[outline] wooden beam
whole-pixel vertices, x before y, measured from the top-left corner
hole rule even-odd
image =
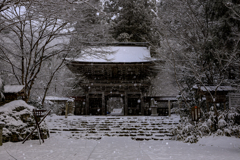
[[[106,115],[105,106],[105,95],[103,91],[102,93],[102,115]]]
[[[171,103],[169,99],[168,101],[168,106],[169,118],[171,115]]]
[[[141,115],[144,115],[144,105],[143,100],[144,102],[143,97],[143,95],[141,93],[141,99],[140,97],[141,103],[140,101],[141,107]]]
[[[86,99],[85,110],[85,114],[88,115],[89,115],[89,93],[87,91],[86,95]]]
[[[124,115],[127,116],[128,114],[128,96],[126,91],[125,93],[125,102],[124,106],[125,104],[124,109]]]

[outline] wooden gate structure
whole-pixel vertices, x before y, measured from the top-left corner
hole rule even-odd
[[[104,47],[95,47],[100,45],[98,44],[91,44],[91,52],[94,56],[86,56],[80,59],[67,59],[66,65],[73,73],[82,75],[86,78],[79,84],[84,91],[84,100],[74,101],[82,107],[76,106],[77,110],[77,113],[87,115],[105,115],[110,111],[107,111],[107,105],[110,98],[120,99],[123,104],[124,115],[144,115],[144,97],[147,93],[151,84],[151,81],[149,77],[153,77],[158,71],[155,67],[155,60],[151,59],[149,44],[147,43],[111,43],[109,44],[104,44]]]

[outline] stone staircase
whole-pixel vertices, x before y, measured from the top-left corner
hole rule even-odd
[[[169,140],[173,136],[171,133],[173,127],[179,123],[180,117],[176,115],[172,115],[171,117],[163,117],[157,116],[159,117],[143,116],[70,116],[66,119],[62,116],[48,116],[47,121],[48,127],[50,131],[50,134],[68,135],[69,137],[76,138],[96,139],[100,139],[104,136],[130,137],[135,140]]]

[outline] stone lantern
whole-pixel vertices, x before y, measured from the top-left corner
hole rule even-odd
[[[151,116],[158,116],[157,109],[157,105],[155,105],[155,101],[152,97],[151,102],[151,107],[150,105],[151,109]]]

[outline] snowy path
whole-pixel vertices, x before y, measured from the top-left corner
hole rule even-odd
[[[46,140],[44,144],[40,145],[38,140],[28,141],[24,144],[18,143],[4,143],[0,148],[0,160],[14,160],[13,156],[18,160],[89,160],[169,160],[167,159],[176,160],[236,160],[240,158],[240,139],[225,137],[218,137],[218,139],[208,138],[196,144],[190,144],[174,141],[134,141],[129,138],[115,137],[104,137],[100,140],[72,139],[74,138],[69,139],[65,136],[56,135]],[[215,143],[220,142],[222,143]]]

